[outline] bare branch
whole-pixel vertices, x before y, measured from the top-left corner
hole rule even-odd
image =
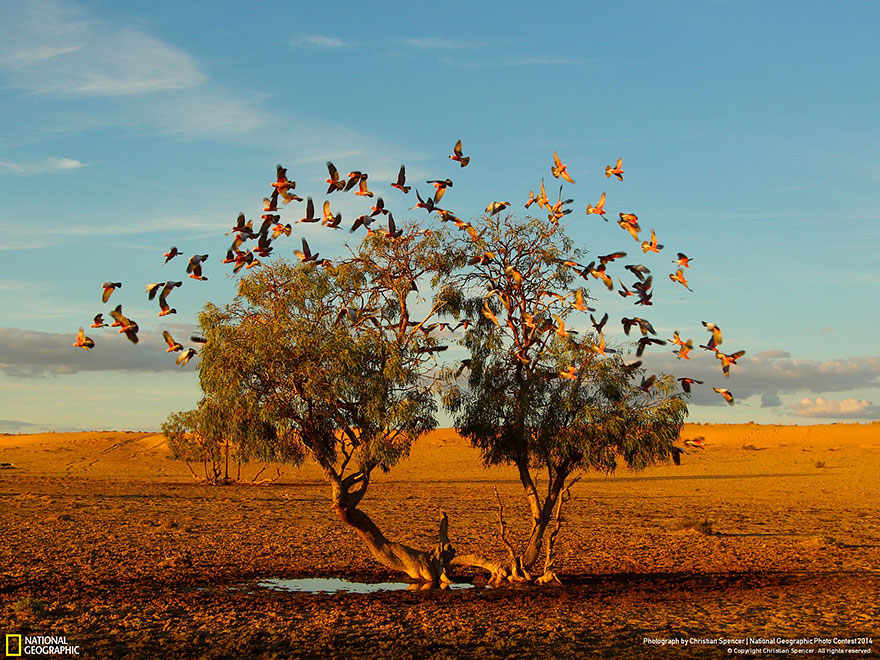
[[[500,531],[500,537],[507,549],[512,562],[512,563],[517,564],[517,555],[513,545],[510,542],[507,537],[507,526],[503,517],[503,504],[497,489],[497,486],[493,486],[498,504],[498,516]]]

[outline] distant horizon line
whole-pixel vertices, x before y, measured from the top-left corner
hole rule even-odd
[[[688,421],[683,424],[687,426],[775,426],[792,427],[862,425],[880,425],[880,420],[867,420],[865,421],[834,421],[805,423],[759,422],[752,421],[740,422],[694,422]],[[20,431],[0,431],[0,437],[32,435],[60,434],[99,433],[146,433],[162,435],[162,428],[127,429],[98,428],[82,429],[67,428],[59,429],[48,428],[44,430]],[[453,431],[457,433],[455,427],[439,427],[428,433],[444,431]],[[33,424],[36,428],[41,425]]]

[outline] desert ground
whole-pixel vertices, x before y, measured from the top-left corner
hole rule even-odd
[[[437,658],[724,657],[730,655],[782,655],[781,650],[861,649],[857,657],[878,657],[880,645],[880,423],[817,426],[687,425],[682,437],[705,437],[705,450],[689,449],[680,466],[660,465],[637,473],[585,474],[573,490],[557,550],[564,587],[478,587],[447,590],[312,594],[274,591],[257,584],[268,578],[336,577],[367,582],[402,582],[371,558],[355,534],[334,516],[321,475],[314,466],[286,467],[276,484],[248,484],[259,466],[244,466],[240,484],[214,487],[195,482],[185,464],[172,460],[162,435],[143,432],[103,432],[1,436],[0,499],[0,633],[62,636],[88,658]],[[476,452],[451,430],[440,430],[417,443],[409,460],[374,480],[363,506],[391,539],[428,549],[435,545],[441,510],[449,514],[451,539],[460,551],[481,550],[503,560],[493,486],[498,486],[514,536],[523,534],[525,510],[518,481],[512,468],[483,468]],[[462,573],[461,580],[483,585],[483,575]],[[805,644],[761,640],[829,639]],[[865,637],[873,642],[847,645],[839,640]]]

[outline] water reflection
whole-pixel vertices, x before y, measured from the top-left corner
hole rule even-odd
[[[458,583],[438,585],[427,583],[388,582],[374,583],[355,582],[337,578],[301,578],[299,579],[268,579],[260,581],[257,586],[279,591],[314,593],[334,593],[338,592],[355,593],[370,593],[382,591],[420,591],[442,589],[461,589],[472,588],[473,584],[465,583]]]

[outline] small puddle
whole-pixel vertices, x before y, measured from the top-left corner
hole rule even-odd
[[[352,593],[371,593],[383,591],[421,591],[443,589],[451,589],[455,590],[473,588],[474,584],[466,583],[456,583],[440,585],[425,583],[390,582],[374,583],[355,582],[337,578],[302,578],[300,579],[268,579],[259,581],[256,586],[278,591],[313,593],[335,593],[339,592]]]

